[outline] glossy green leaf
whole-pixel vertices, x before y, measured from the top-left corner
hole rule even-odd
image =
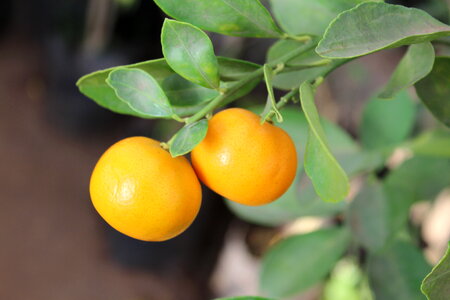
[[[239,80],[260,68],[262,66],[247,61],[230,58],[224,57],[218,57],[219,67],[219,73],[222,80]]]
[[[274,22],[270,14],[258,0],[198,0],[194,1],[190,0],[154,0],[157,5],[167,14],[173,18],[193,24],[205,30],[227,35],[247,37],[255,37],[276,38],[281,36],[281,32]]]
[[[423,133],[411,142],[409,148],[417,155],[421,155],[439,157],[445,157],[450,158],[450,130],[438,129]]]
[[[135,111],[141,115],[151,117],[169,117],[174,115],[169,102],[164,92],[161,88],[156,80],[149,74],[139,69],[134,69],[120,68],[111,72],[106,80],[107,84],[114,89],[118,98],[126,103]]]
[[[334,58],[348,58],[360,56],[381,50],[387,48],[392,48],[400,46],[430,41],[437,38],[450,35],[450,26],[447,25],[433,18],[425,12],[419,9],[383,3],[366,2],[342,13],[335,19],[330,24],[316,49],[317,53],[323,57]]]
[[[275,17],[284,31],[293,35],[304,34],[310,34],[320,36],[322,35],[330,22],[340,13],[353,7],[361,2],[360,0],[313,0],[271,0],[271,4],[273,11]]]
[[[429,274],[425,278],[422,283],[421,288],[422,294],[426,295],[428,300],[445,300],[449,298],[450,292],[450,242],[446,252],[442,258]]]
[[[433,69],[430,74],[423,79],[416,83],[415,87],[418,95],[422,101],[436,118],[446,125],[446,126],[450,128],[450,57],[437,57]]]
[[[349,191],[349,182],[347,176],[330,151],[319,117],[314,101],[314,96],[312,87],[308,82],[304,82],[300,88],[300,97],[302,107],[309,125],[308,138],[305,155],[305,169],[313,184],[317,193],[324,201],[337,202],[343,200],[347,195]]]
[[[273,246],[263,258],[260,277],[260,287],[267,295],[275,297],[289,297],[310,287],[324,279],[347,248],[350,240],[349,232],[341,227],[321,230],[306,234],[289,237]]]
[[[119,67],[115,67],[90,73],[82,77],[77,81],[77,85],[81,93],[95,101],[99,105],[108,109],[114,112],[124,114],[142,117],[146,117],[139,114],[135,111],[126,103],[118,98],[114,90],[105,82],[111,71]],[[172,74],[174,74],[173,70],[168,66],[164,59],[159,59],[157,60],[152,60],[134,64],[122,66],[128,68],[135,68],[140,69],[148,73],[160,83],[163,79]]]
[[[277,74],[273,80],[273,86],[279,89],[288,90],[298,87],[302,82],[312,80],[320,76],[324,76],[348,60],[334,60],[328,65],[282,73]],[[291,40],[281,40],[273,44],[267,54],[267,61],[270,62],[275,60],[289,52],[295,51],[300,47],[304,48],[305,52],[290,60],[285,64],[288,66],[296,66],[314,63],[324,59],[317,55],[312,44],[307,43],[307,44]]]
[[[363,146],[368,149],[379,149],[392,147],[397,145],[405,140],[410,135],[414,125],[417,111],[416,106],[412,101],[406,90],[396,94],[392,100],[386,100],[374,98],[369,101],[365,106],[362,114],[362,118],[360,130],[360,136]]]
[[[420,284],[425,275],[429,272],[429,267],[419,249],[412,245],[406,242],[399,241],[383,252],[369,258],[369,277],[371,286],[377,299],[413,300],[422,300],[423,296],[420,291]]]
[[[430,73],[433,67],[435,56],[434,48],[430,42],[426,42],[424,43],[414,44],[410,46],[393,73],[389,81],[379,96],[381,98],[392,98],[398,92],[412,85]]]
[[[188,80],[208,88],[219,88],[219,73],[218,62],[214,52],[213,46],[208,36],[202,31],[196,27],[187,23],[166,19],[163,25],[161,34],[162,50],[169,66],[180,75]]]
[[[201,120],[187,125],[179,130],[171,140],[169,143],[169,150],[172,156],[175,157],[186,154],[188,153],[204,139],[207,133],[208,126],[208,122],[205,118]]]

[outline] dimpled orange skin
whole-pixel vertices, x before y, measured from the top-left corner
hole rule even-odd
[[[179,235],[193,222],[199,210],[201,203],[201,187],[194,171],[186,158],[182,157],[172,158],[168,152],[160,147],[160,142],[144,137],[131,137],[120,141],[109,148],[102,156],[95,167],[90,182],[90,193],[93,204],[97,211],[113,228],[133,238],[146,241],[163,241]]]
[[[247,110],[238,108],[232,108],[221,111],[212,117],[209,121],[208,131],[205,138],[191,153],[192,164],[198,176],[202,182],[217,193],[230,200],[246,205],[253,206],[267,204],[277,199],[288,189],[295,177],[297,166],[297,157],[294,143],[288,134],[282,129],[267,122],[261,124],[259,116]]]

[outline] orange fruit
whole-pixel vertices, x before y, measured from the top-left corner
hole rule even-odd
[[[230,200],[246,205],[256,206],[269,203],[280,197],[288,188],[295,178],[297,165],[297,158],[295,146],[292,140],[284,130],[267,122],[262,123],[259,116],[247,110],[238,108],[231,108],[219,112],[210,119],[207,135],[203,141],[193,149],[191,156],[193,166],[198,176],[203,183],[217,193]]]
[[[162,149],[159,142],[145,137],[131,137],[120,141],[109,148],[102,156],[95,167],[90,182],[90,193],[93,204],[98,213],[115,229],[133,238],[146,241],[163,241],[174,237],[186,230],[196,217],[201,204],[201,187],[194,171],[186,158],[182,157],[173,158],[166,150]]]

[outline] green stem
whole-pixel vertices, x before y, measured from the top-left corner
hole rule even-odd
[[[223,102],[225,101],[242,87],[248,83],[264,75],[264,69],[262,66],[245,77],[235,83],[229,87],[226,93],[219,95],[210,102],[206,106],[196,113],[189,118],[185,119],[185,123],[190,124],[195,122],[201,119],[206,115],[212,111]],[[290,52],[283,56],[271,62],[266,64],[271,68],[277,68],[278,65],[284,64],[288,61],[304,52],[309,50],[315,47],[315,43],[311,43],[311,46],[305,49],[301,47],[295,50]],[[285,71],[287,69],[283,69],[280,73]]]

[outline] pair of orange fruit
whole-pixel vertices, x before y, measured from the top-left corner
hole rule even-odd
[[[90,191],[92,201],[99,214],[115,229],[131,237],[146,241],[163,241],[179,235],[193,222],[200,208],[202,195],[198,178],[207,186],[217,193],[230,200],[246,205],[261,205],[269,203],[280,197],[290,186],[296,174],[297,158],[294,143],[285,131],[267,122],[261,123],[260,117],[246,109],[232,108],[219,112],[209,120],[207,134],[204,140],[192,150],[191,157],[193,168],[185,157],[173,157],[160,146],[160,142],[144,137],[130,137],[116,143],[105,152],[96,165],[91,178]]]

